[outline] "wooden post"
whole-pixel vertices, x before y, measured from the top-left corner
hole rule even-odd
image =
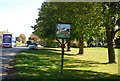
[[[66,47],[62,46],[63,44],[64,46],[64,39],[62,39],[62,42],[61,46],[62,50],[61,63],[61,74],[63,74],[63,68],[64,56],[64,48]]]

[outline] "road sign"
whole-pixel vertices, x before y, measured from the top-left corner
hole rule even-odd
[[[71,27],[70,23],[57,23],[57,29],[56,34],[56,38],[69,39],[70,37],[70,27]]]
[[[65,45],[67,42],[65,44],[64,40],[66,39],[70,39],[70,30],[71,24],[69,23],[57,23],[57,28],[55,29],[57,29],[56,33],[56,37],[55,35],[57,41],[61,44],[62,51],[61,62],[61,72],[63,75],[63,69],[64,55],[64,51]],[[57,39],[62,39],[62,42],[61,42]]]

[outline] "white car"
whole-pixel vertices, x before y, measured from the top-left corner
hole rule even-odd
[[[31,43],[28,45],[29,49],[37,49],[37,44],[35,43]]]

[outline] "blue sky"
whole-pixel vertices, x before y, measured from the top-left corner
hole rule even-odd
[[[32,33],[33,31],[31,27],[32,25],[36,24],[35,18],[36,20],[38,17],[38,11],[37,9],[41,7],[41,4],[45,1],[43,0],[0,0],[0,31],[3,31],[8,29],[9,32],[11,32],[17,36],[18,36],[22,33],[26,35],[28,38]]]

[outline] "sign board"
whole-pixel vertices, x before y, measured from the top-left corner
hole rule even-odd
[[[12,41],[12,34],[3,34],[3,43],[11,43]]]
[[[71,25],[67,23],[58,23],[57,25],[56,38],[69,39],[70,37],[70,29]]]

